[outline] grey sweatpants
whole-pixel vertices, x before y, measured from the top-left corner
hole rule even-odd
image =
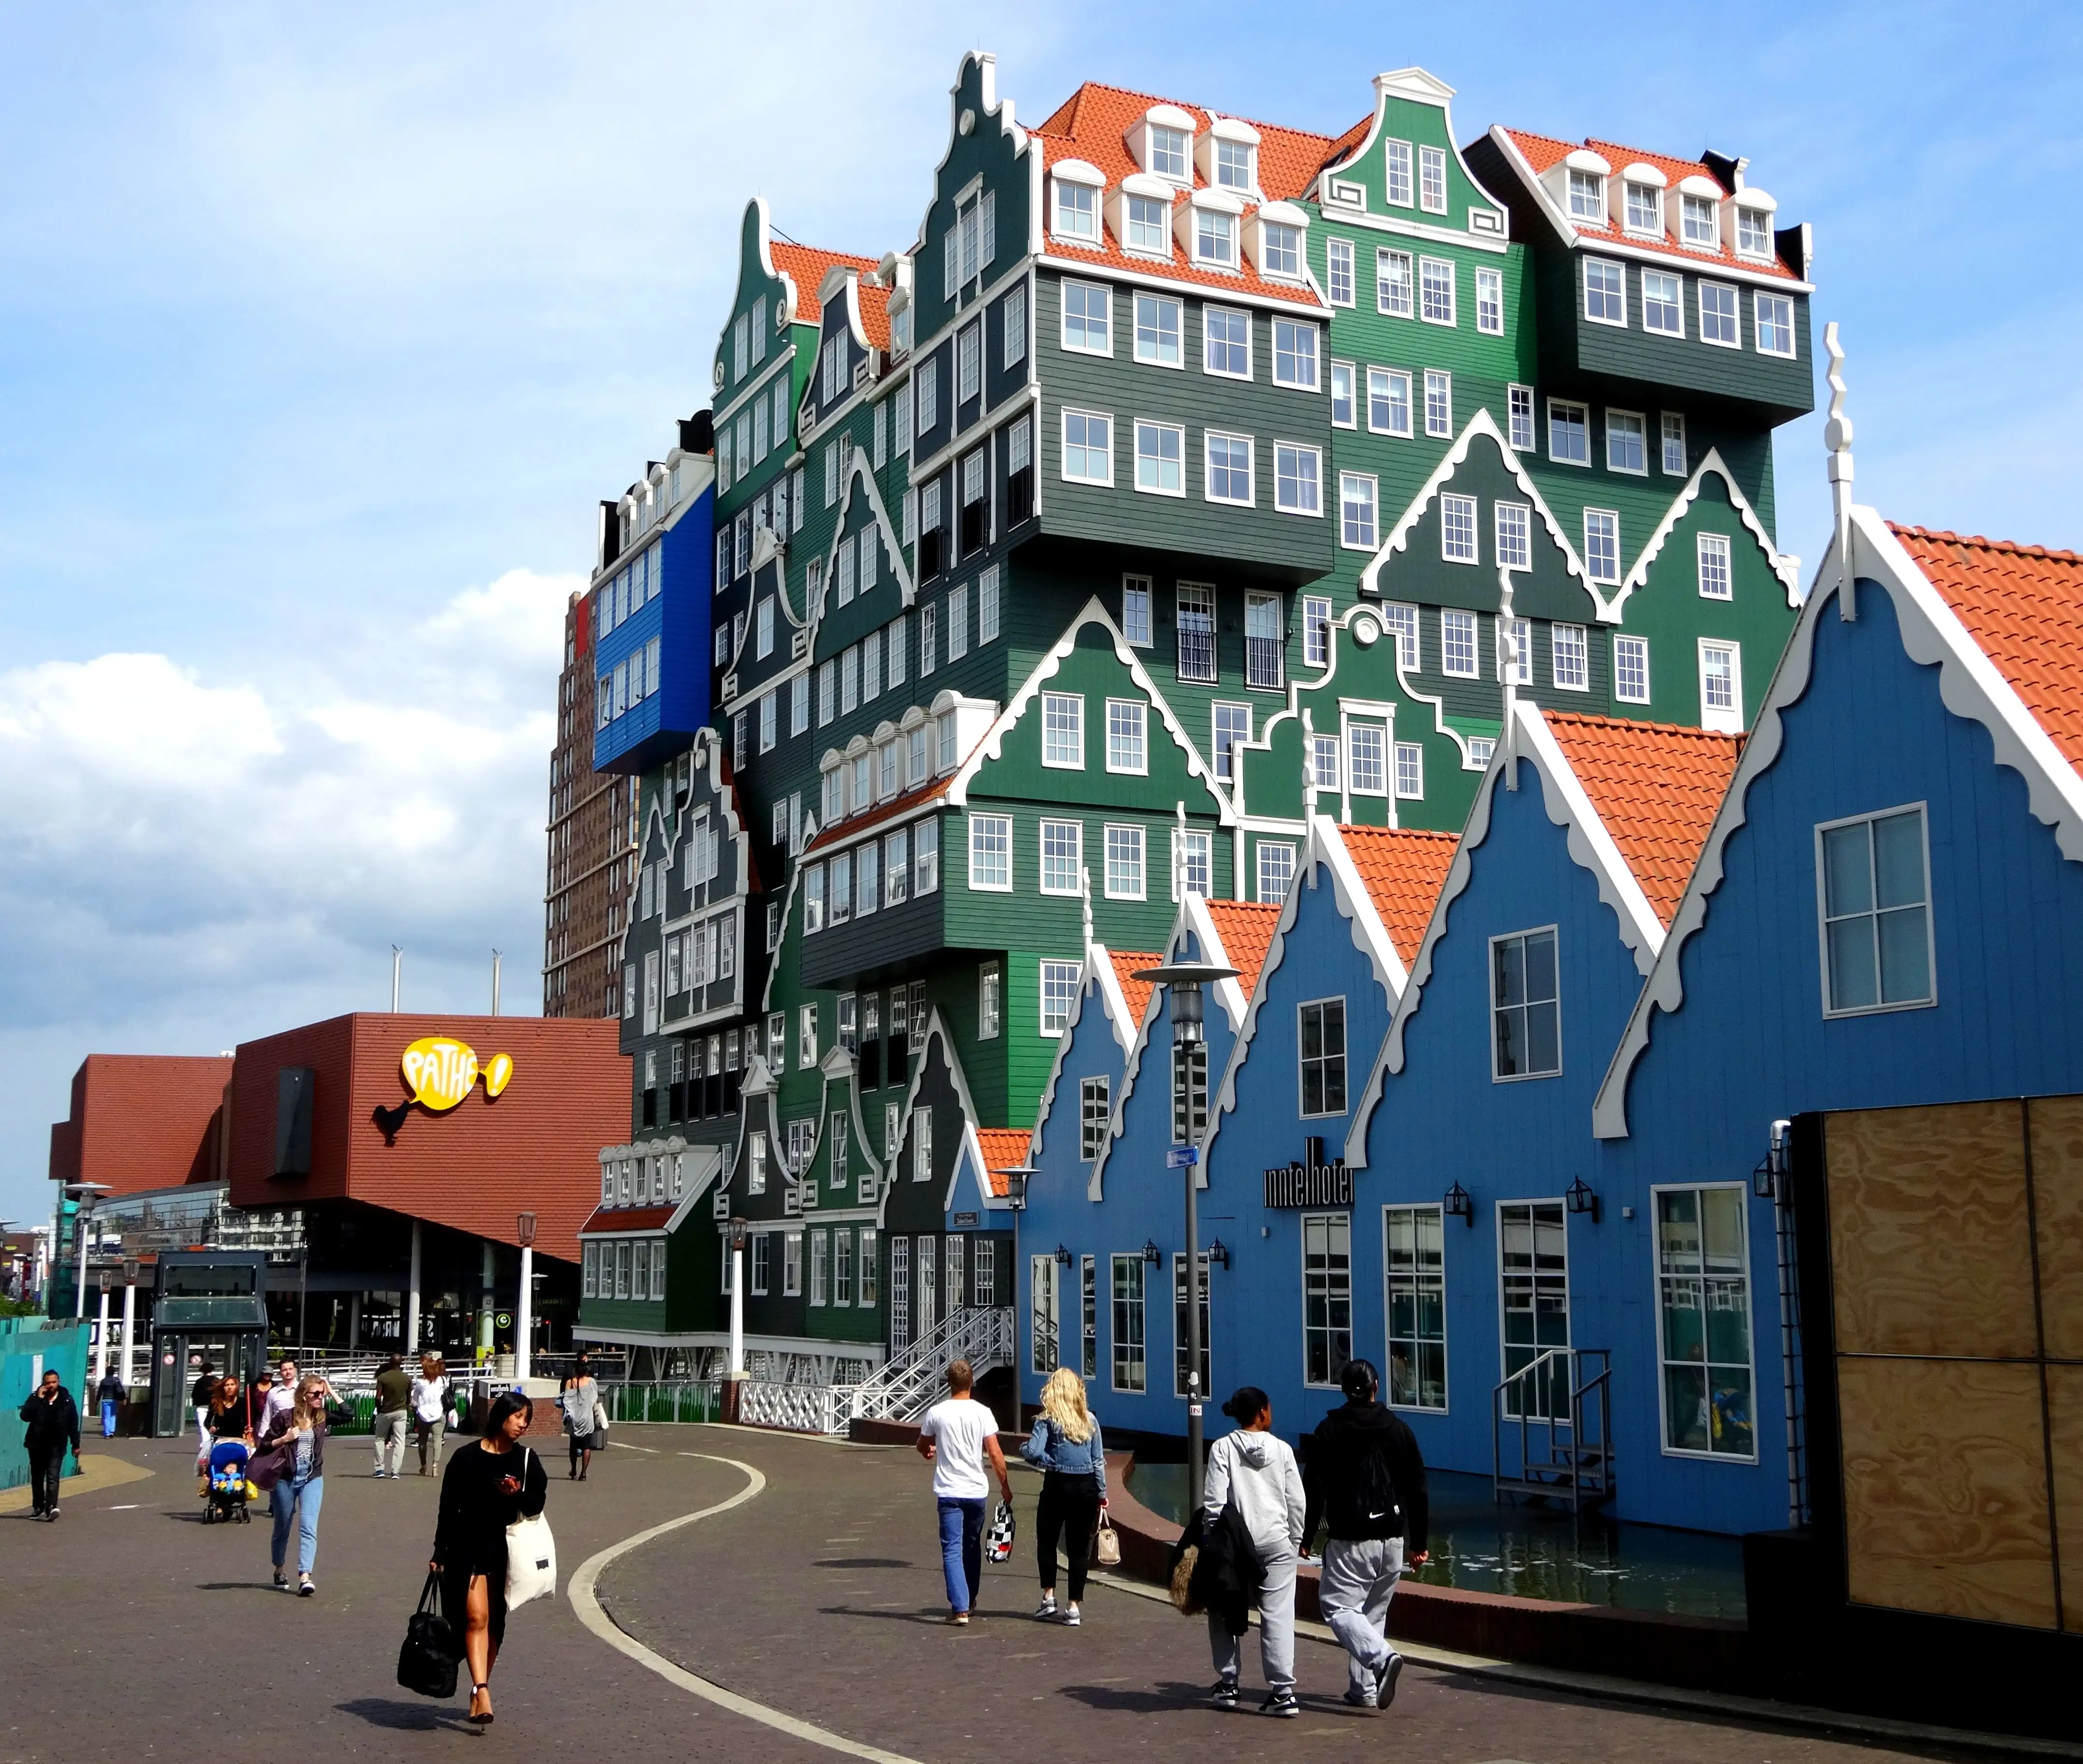
[[[404,1409],[379,1412],[374,1418],[373,1433],[376,1472],[396,1477],[403,1469],[410,1413]]]
[[[1277,1555],[1261,1556],[1265,1578],[1259,1596],[1261,1654],[1264,1677],[1270,1690],[1294,1686],[1294,1619],[1297,1557],[1291,1548]],[[1219,1616],[1210,1610],[1207,1620],[1214,1666],[1219,1677],[1236,1679],[1240,1671],[1242,1637],[1229,1635]]]
[[[1323,1616],[1349,1654],[1349,1688],[1372,1701],[1376,1673],[1394,1652],[1386,1637],[1386,1616],[1404,1562],[1404,1539],[1341,1540],[1327,1539],[1323,1555],[1319,1588],[1319,1606]]]

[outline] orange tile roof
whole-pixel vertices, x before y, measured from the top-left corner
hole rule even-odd
[[[1080,158],[1097,167],[1112,187],[1141,169],[1127,147],[1126,133],[1151,105],[1167,103],[1205,117],[1227,114],[1088,81],[1033,132],[1043,143],[1045,163]],[[1109,262],[1141,274],[1255,293],[1314,306],[1322,304],[1312,287],[1261,279],[1247,252],[1240,252],[1240,271],[1236,273],[1196,268],[1173,237],[1168,261],[1127,251],[1101,218],[1100,245],[1084,246],[1046,234],[1049,254]],[[1307,190],[1334,146],[1329,137],[1252,121],[1261,137],[1258,152],[1259,185],[1267,200],[1297,200]],[[1194,188],[1210,187],[1195,168]]]
[[[1546,711],[1544,721],[1661,922],[1668,926],[1733,775],[1741,745],[1740,737],[1694,728],[1641,723],[1599,716]]]
[[[834,848],[902,816],[921,804],[944,796],[954,783],[953,774],[898,795],[887,803],[822,828],[805,848],[805,855]]]
[[[891,290],[862,278],[856,285],[858,308],[867,343],[887,354],[889,344],[889,323],[887,308]]]
[[[785,272],[794,283],[796,296],[796,322],[813,324],[822,323],[822,310],[817,294],[826,274],[834,265],[848,265],[865,272],[876,268],[876,260],[813,248],[775,238],[770,242],[771,255],[777,270]]]
[[[993,1196],[999,1198],[1010,1193],[1010,1185],[1005,1172],[1013,1167],[1028,1163],[1031,1137],[1028,1130],[978,1129],[978,1137],[984,1155],[987,1175]]]
[[[1891,523],[1891,529],[2072,766],[2083,770],[2083,557],[2075,553]]]
[[[1408,969],[1422,940],[1459,842],[1457,834],[1435,831],[1344,827],[1340,829],[1344,843],[1388,932],[1400,960]]]
[[[1132,1031],[1141,1025],[1154,983],[1134,978],[1134,973],[1163,965],[1164,956],[1152,953],[1109,951],[1109,955],[1131,1019],[1127,1027]]]
[[[1536,175],[1544,173],[1580,146],[1601,155],[1611,163],[1616,178],[1629,164],[1638,162],[1655,167],[1664,173],[1673,188],[1685,177],[1697,175],[1727,188],[1704,162],[1682,159],[1593,137],[1575,143],[1509,128],[1504,131]],[[1631,234],[1615,226],[1575,222],[1588,238],[1604,238],[1660,252],[1696,263],[1718,263],[1723,266],[1798,280],[1798,272],[1775,257],[1770,264],[1740,257],[1719,238],[1713,250],[1684,244],[1669,226],[1671,211],[1667,203],[1665,232],[1658,240]]]
[[[663,1229],[677,1209],[674,1205],[640,1207],[597,1207],[580,1228],[580,1236],[612,1231],[646,1231]]]
[[[1209,901],[1206,904],[1229,964],[1240,970],[1237,984],[1248,998],[1254,990],[1280,915],[1280,906],[1245,902]]]

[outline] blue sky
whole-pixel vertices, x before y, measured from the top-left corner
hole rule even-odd
[[[1453,85],[1460,139],[1497,123],[1676,152],[1743,153],[1787,221],[1815,224],[1818,319],[1840,319],[1849,351],[1861,496],[1894,517],[2069,547],[2083,545],[2077,204],[2083,11],[2032,5],[1696,8],[1598,17],[1552,6],[1219,8],[1219,29],[1131,0],[1012,9],[927,2],[907,7],[6,8],[0,17],[0,1217],[44,1213],[46,1132],[88,1051],[210,1052],[311,1017],[387,1002],[391,943],[404,944],[408,1007],[482,1009],[492,947],[505,949],[507,1007],[534,1008],[551,696],[563,604],[588,563],[597,500],[624,487],[704,396],[743,202],[758,192],[795,238],[872,255],[912,240],[948,126],[947,88],[964,49],[990,48],[1020,117],[1037,121],[1085,77],[1329,133],[1364,113],[1374,72],[1418,63]],[[1826,524],[1818,421],[1781,433],[1781,543],[1814,562]]]

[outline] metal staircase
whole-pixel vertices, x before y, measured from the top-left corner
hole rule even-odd
[[[1015,1311],[1009,1307],[964,1307],[944,1319],[927,1333],[888,1360],[871,1377],[856,1385],[834,1387],[834,1432],[843,1433],[852,1418],[915,1421],[945,1393],[944,1377],[947,1366],[956,1359],[965,1359],[978,1378],[995,1367],[1013,1364],[1016,1350]]]
[[[1557,1348],[1548,1350],[1495,1386],[1493,1397],[1494,1492],[1498,1500],[1508,1494],[1547,1498],[1565,1504],[1573,1513],[1594,1509],[1612,1499],[1615,1491],[1610,1414],[1610,1349]]]

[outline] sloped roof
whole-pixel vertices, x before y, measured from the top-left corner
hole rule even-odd
[[[2083,771],[2083,557],[2073,552],[1890,523],[1890,528],[1994,665],[2001,673],[2070,765]]]
[[[876,268],[876,260],[806,247],[775,238],[771,241],[769,249],[776,269],[785,272],[794,283],[796,296],[796,322],[814,324],[822,323],[822,309],[817,295],[826,272],[835,265],[850,266],[864,273]]]
[[[889,327],[888,308],[890,289],[863,278],[856,283],[856,295],[863,331],[868,344],[887,353],[889,345]]]
[[[1011,1192],[1007,1171],[1028,1163],[1031,1133],[1023,1129],[979,1129],[976,1132],[983,1154],[991,1192],[995,1197],[1003,1197]]]
[[[663,1229],[672,1217],[678,1204],[638,1207],[597,1207],[579,1230],[581,1236],[615,1232],[642,1232]]]
[[[948,774],[902,793],[883,804],[831,823],[828,827],[821,828],[805,849],[805,856],[838,847],[898,818],[923,804],[946,795],[954,783],[954,774]]]
[[[1154,983],[1134,978],[1134,973],[1163,965],[1164,957],[1158,954],[1109,951],[1131,1019],[1127,1027],[1131,1032],[1142,1023]]]
[[[1417,829],[1391,829],[1344,826],[1338,832],[1401,960],[1407,970],[1422,939],[1459,842],[1456,833]]]
[[[1698,729],[1549,711],[1543,713],[1549,728],[1661,924],[1667,928],[1733,776],[1741,746],[1740,737]]]
[[[1705,162],[1679,158],[1594,137],[1578,144],[1518,129],[1502,130],[1537,176],[1582,146],[1610,162],[1617,178],[1627,165],[1639,162],[1660,169],[1674,187],[1688,176],[1704,177],[1726,192],[1727,187]],[[1628,232],[1617,226],[1573,221],[1582,235],[1590,239],[1607,238],[1699,264],[1711,264],[1798,281],[1798,273],[1775,257],[1769,262],[1739,256],[1718,237],[1714,248],[1684,244],[1671,228],[1673,210],[1666,204],[1664,232],[1659,239]]]
[[[1281,914],[1279,905],[1232,901],[1208,901],[1206,907],[1221,941],[1229,964],[1240,970],[1236,984],[1248,999],[1254,990]]]

